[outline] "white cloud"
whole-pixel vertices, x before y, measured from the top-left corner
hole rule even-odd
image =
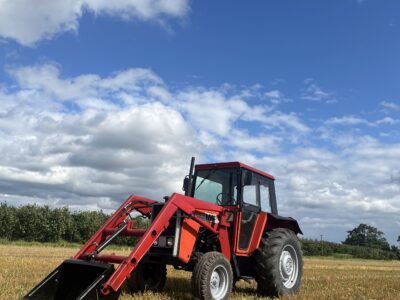
[[[266,134],[268,133],[260,134],[257,136],[253,136],[246,132],[238,129],[236,129],[229,138],[227,144],[238,149],[249,150],[255,150],[262,153],[274,153],[278,152],[280,144],[281,144],[282,140],[280,137]]]
[[[280,98],[282,97],[282,93],[278,90],[272,90],[270,91],[265,93],[265,96],[269,98],[274,98],[272,99]]]
[[[378,120],[374,122],[374,125],[377,126],[384,124],[390,125],[394,125],[400,123],[400,120],[391,118],[392,117],[385,117],[383,118]]]
[[[123,198],[132,193],[158,199],[180,189],[182,176],[186,174],[190,156],[195,155],[201,161],[222,161],[239,160],[276,175],[277,191],[280,213],[298,218],[307,237],[313,237],[322,234],[328,239],[342,240],[347,229],[373,218],[380,229],[394,236],[395,222],[399,222],[400,202],[400,143],[386,144],[360,130],[355,133],[350,130],[342,132],[320,120],[321,128],[316,129],[309,125],[304,115],[280,111],[270,107],[252,104],[245,99],[247,92],[235,91],[226,87],[210,89],[195,87],[173,90],[154,72],[144,69],[128,69],[102,77],[95,74],[84,74],[70,78],[65,78],[60,67],[53,64],[46,64],[7,70],[15,82],[7,88],[0,90],[0,192],[0,201],[8,201],[16,205],[31,202],[55,205],[66,205],[75,209],[98,209],[113,210]],[[356,116],[331,119],[331,123],[354,125],[364,123],[363,119]],[[367,122],[393,126],[396,119],[384,118]],[[257,87],[262,96],[265,92],[262,87]]]
[[[347,132],[334,131],[330,134],[320,138],[315,130],[311,135],[302,136],[308,142],[303,145],[298,144],[291,148],[283,147],[276,152],[266,152],[258,154],[252,154],[244,149],[237,149],[230,152],[226,151],[222,159],[227,160],[242,160],[272,174],[276,177],[278,204],[281,215],[290,215],[299,220],[304,232],[307,237],[318,237],[322,233],[327,240],[344,240],[346,230],[350,230],[362,222],[370,223],[371,218],[376,222],[373,224],[385,232],[390,242],[394,244],[394,239],[398,234],[395,229],[396,223],[400,221],[400,183],[399,179],[400,169],[400,144],[387,144],[369,136],[359,132],[353,135]],[[311,217],[316,223],[308,222]],[[338,143],[338,139],[347,140]]]
[[[216,91],[188,90],[179,94],[179,98],[181,101],[177,104],[181,109],[187,113],[188,117],[195,126],[219,135],[224,135],[228,134],[234,121],[239,118],[241,113],[243,113],[247,108],[247,104],[244,102],[238,103],[231,99],[227,100],[222,92]],[[245,107],[237,107],[241,104]]]
[[[113,1],[99,0],[78,0],[62,1],[42,0],[38,1],[22,0],[0,0],[0,37],[13,39],[25,46],[32,46],[39,41],[43,39],[50,39],[59,33],[68,32],[77,32],[79,25],[79,18],[87,11],[97,15],[111,15],[126,20],[136,19],[146,21],[162,22],[166,17],[179,18],[184,17],[187,13],[189,9],[188,0],[117,0]]]
[[[400,111],[400,104],[395,104],[397,103],[384,101],[380,103],[381,105],[382,106],[387,109],[396,111]]]
[[[336,117],[329,119],[325,122],[325,124],[330,125],[361,125],[359,124],[369,125],[369,122],[366,120],[358,117],[352,116],[345,116],[343,117]]]
[[[18,204],[37,199],[52,199],[40,201],[58,205],[80,206],[104,208],[101,203],[112,205],[112,201],[124,197],[133,192],[156,198],[180,189],[181,177],[185,174],[190,155],[213,157],[214,151],[222,152],[225,147],[233,147],[250,151],[277,152],[285,134],[275,135],[262,130],[254,136],[236,126],[237,122],[256,124],[269,124],[270,128],[286,128],[290,133],[303,128],[300,121],[291,114],[276,112],[277,116],[266,106],[251,105],[241,98],[244,94],[242,90],[229,96],[226,87],[219,89],[191,88],[173,91],[152,71],[145,69],[132,69],[116,72],[103,78],[95,74],[84,74],[74,77],[64,78],[60,66],[53,64],[44,64],[9,69],[8,73],[15,82],[12,88],[0,90],[2,105],[0,109],[0,149],[4,154],[0,159],[0,182],[1,199],[12,199]],[[97,197],[102,197],[103,201],[97,204]],[[280,119],[273,123],[272,118]]]
[[[336,103],[337,101],[333,92],[328,92],[323,90],[314,80],[310,78],[305,80],[304,79],[303,84],[306,86],[303,90],[301,98],[305,100],[319,102],[323,102],[329,104]]]
[[[179,185],[188,161],[191,155],[199,155],[191,127],[177,110],[160,102],[152,97],[151,89],[162,85],[162,81],[151,71],[140,69],[132,69],[116,73],[104,78],[91,74],[87,74],[73,78],[61,78],[59,68],[53,65],[42,65],[16,69],[9,72],[16,80],[18,87],[15,92],[0,92],[0,98],[3,104],[0,113],[0,148],[3,154],[0,160],[0,188],[2,200],[12,199],[17,204],[41,198],[41,203],[64,205],[77,208],[82,204],[86,207],[108,209],[131,193],[143,194],[159,198],[175,190]],[[136,100],[125,102],[126,97],[118,96],[121,92],[129,95]],[[98,197],[104,200],[98,202]]]
[[[83,105],[82,100],[87,102],[89,106],[92,101],[96,102],[95,98],[107,97],[123,92],[128,93],[132,97],[136,95],[140,95],[148,91],[154,94],[154,89],[162,86],[162,80],[155,74],[147,69],[131,69],[121,72],[117,72],[106,78],[101,78],[97,75],[93,74],[87,74],[71,78],[64,79],[60,78],[60,69],[57,65],[51,64],[46,64],[12,69],[9,70],[9,74],[13,76],[23,90],[39,91],[48,97],[62,101],[80,99],[79,104]],[[140,99],[136,98],[137,102]]]
[[[291,100],[285,97],[283,93],[281,91],[277,90],[272,90],[265,93],[264,94],[265,97],[270,100],[272,104],[277,105],[283,102],[290,102]]]
[[[379,119],[375,121],[370,121],[363,118],[358,117],[354,116],[350,116],[336,117],[328,119],[323,124],[330,125],[352,126],[357,125],[364,125],[372,127],[375,127],[383,125],[394,125],[398,123],[400,123],[400,120],[391,118],[392,117],[385,117],[381,119]]]
[[[284,113],[277,111],[268,115],[264,118],[263,123],[269,128],[282,128],[280,129],[289,128],[290,130],[294,130],[294,134],[299,134],[306,133],[310,131],[310,128],[294,113]]]

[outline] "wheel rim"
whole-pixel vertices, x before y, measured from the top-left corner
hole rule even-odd
[[[298,259],[296,251],[292,245],[286,245],[283,249],[280,256],[279,265],[279,269],[282,281],[284,286],[289,289],[293,287],[296,283],[298,275]]]
[[[213,299],[222,299],[226,294],[228,290],[228,272],[226,268],[222,265],[217,265],[214,269],[211,274],[210,281],[210,289]]]

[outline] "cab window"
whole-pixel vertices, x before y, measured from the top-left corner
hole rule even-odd
[[[212,203],[220,205],[234,205],[237,203],[238,191],[237,187],[238,179],[238,174],[236,169],[212,169],[210,170],[200,170],[196,172],[195,176],[193,197],[202,200]]]
[[[259,188],[260,186],[260,198],[261,210],[265,212],[271,212],[270,201],[270,193],[268,183],[264,181],[260,181]]]
[[[247,185],[243,187],[243,200],[246,204],[250,204],[256,206],[257,206],[257,185],[255,184],[253,185]]]

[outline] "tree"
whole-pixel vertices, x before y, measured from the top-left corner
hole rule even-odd
[[[385,237],[383,232],[374,227],[370,226],[366,224],[361,224],[352,230],[346,232],[348,233],[346,240],[342,243],[352,245],[368,247],[372,248],[376,248],[384,250],[390,250],[390,246]]]

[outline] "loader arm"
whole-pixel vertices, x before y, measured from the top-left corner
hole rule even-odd
[[[207,229],[215,233],[219,233],[220,238],[223,244],[221,246],[223,254],[230,259],[230,248],[227,229],[229,224],[226,220],[224,214],[218,224],[214,224],[203,220],[196,215],[196,212],[203,210],[212,211],[221,215],[224,209],[222,207],[208,203],[189,197],[174,193],[169,199],[155,219],[136,245],[134,249],[128,257],[124,258],[116,270],[105,283],[101,291],[103,295],[118,291],[127,278],[149,250],[157,239],[168,226],[171,218],[178,209]]]
[[[127,219],[130,219],[130,213],[135,210],[148,217],[151,212],[151,208],[152,204],[157,203],[157,201],[138,196],[132,195],[126,199],[122,205],[113,214],[100,228],[85,244],[76,254],[73,258],[76,259],[82,259],[91,254],[95,251],[97,246],[102,244],[106,240],[109,235],[106,233],[110,233],[114,230],[117,229],[119,225]],[[127,228],[129,233],[131,233],[126,235],[139,236],[143,234],[143,231],[139,229],[134,229],[129,232],[129,227],[133,228],[133,222],[128,220]]]

